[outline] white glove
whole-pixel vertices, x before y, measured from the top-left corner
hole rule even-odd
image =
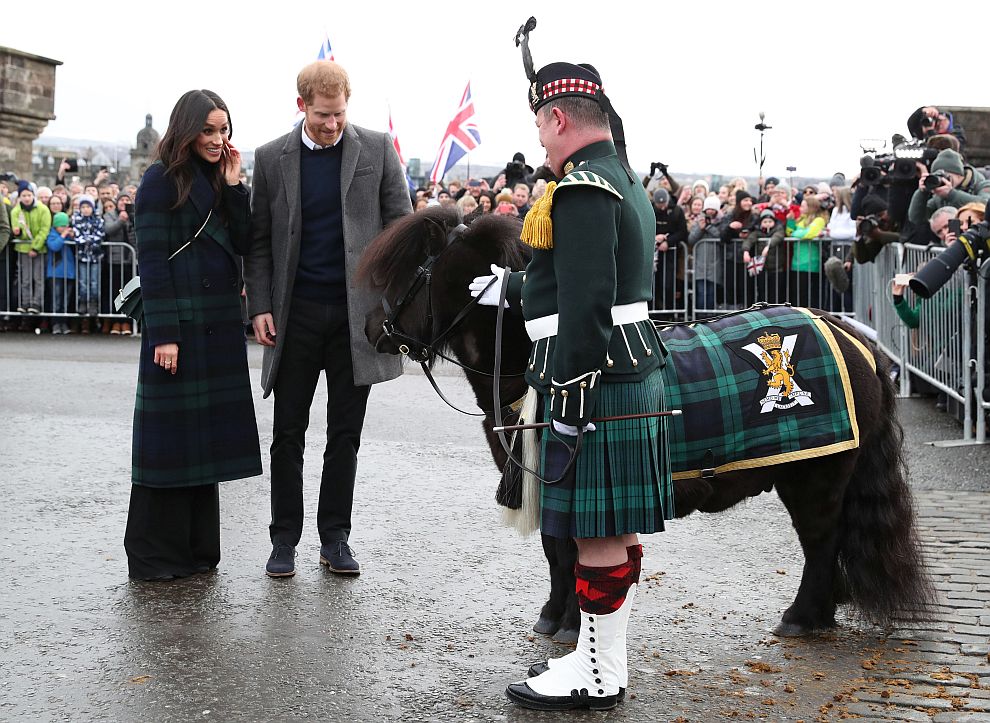
[[[579,429],[575,426],[564,424],[554,419],[552,421],[552,426],[554,431],[560,434],[576,437]],[[583,427],[583,432],[592,432],[596,430],[595,425],[590,422]]]
[[[502,280],[508,269],[492,264],[491,267],[492,275],[480,276],[475,278],[469,285],[469,291],[472,297],[479,297],[477,302],[481,305],[497,306],[500,296]],[[505,309],[509,307],[508,300],[504,304]],[[494,282],[489,285],[494,279]]]

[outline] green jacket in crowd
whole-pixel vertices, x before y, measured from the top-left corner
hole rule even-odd
[[[21,228],[20,235],[13,237],[15,251],[19,253],[27,253],[32,250],[42,254],[47,251],[46,242],[51,226],[52,216],[47,206],[35,200],[33,208],[27,212],[19,203],[12,208],[10,218],[11,230]]]

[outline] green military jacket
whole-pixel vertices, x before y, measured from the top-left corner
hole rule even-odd
[[[662,365],[665,350],[645,312],[652,295],[655,218],[651,205],[639,182],[629,177],[622,166],[611,141],[599,141],[582,148],[568,159],[573,166],[553,191],[552,203],[552,249],[535,248],[525,271],[511,273],[507,293],[510,309],[523,312],[533,343],[526,374],[528,384],[551,397],[551,417],[565,424],[582,425],[592,418],[602,383],[637,382]]]

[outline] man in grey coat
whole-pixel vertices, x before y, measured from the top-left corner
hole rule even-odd
[[[398,158],[387,134],[367,130],[345,122],[351,84],[344,69],[332,61],[317,61],[305,67],[297,76],[298,108],[306,117],[293,131],[256,149],[252,204],[252,250],[243,260],[247,300],[256,340],[265,347],[261,382],[266,396],[274,391],[274,426],[271,450],[272,515],[270,530],[273,550],[265,569],[269,577],[293,576],[294,560],[303,525],[303,456],[310,409],[320,374],[326,374],[328,393],[328,425],[317,520],[321,540],[320,563],[341,574],[359,574],[360,568],[348,543],[358,451],[370,385],[397,377],[402,371],[397,358],[376,353],[363,334],[364,318],[379,297],[355,284],[355,269],[366,246],[388,223],[411,211],[410,198]]]

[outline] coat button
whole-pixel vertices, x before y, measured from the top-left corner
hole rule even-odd
[[[202,285],[205,289],[210,287],[210,280],[207,278],[203,278],[202,281]]]

